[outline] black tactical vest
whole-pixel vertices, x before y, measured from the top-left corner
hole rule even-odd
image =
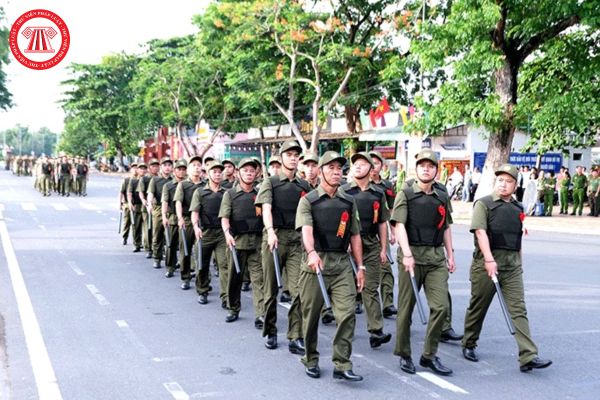
[[[493,201],[492,196],[489,195],[479,199],[488,209],[487,224],[487,234],[490,244],[491,250],[498,249],[520,251],[523,231],[523,225],[521,219],[521,213],[523,213],[523,208],[521,204],[517,202]]]
[[[169,214],[175,214],[176,212],[174,197],[178,184],[179,183],[175,180],[171,180],[165,184],[165,187],[168,192],[168,210]]]
[[[273,224],[274,228],[295,229],[295,223],[296,211],[300,198],[311,190],[309,185],[305,180],[293,181],[286,181],[282,182],[278,176],[269,177],[272,185],[272,210]]]
[[[80,177],[81,176],[85,175],[86,172],[86,168],[84,164],[77,164],[76,169],[77,169],[77,173]]]
[[[206,188],[201,189],[200,195],[202,199],[202,209],[200,215],[200,222],[203,229],[208,228],[221,228],[220,218],[218,216],[224,192],[221,188],[218,192],[213,192],[210,188],[206,187]]]
[[[132,188],[132,203],[133,205],[137,205],[142,204],[139,194],[137,190],[139,179],[135,178],[131,178],[129,184]]]
[[[327,195],[320,197],[317,190],[314,190],[306,196],[311,205],[311,210],[313,221],[313,233],[315,249],[318,251],[333,252],[346,252],[350,243],[352,218],[353,218],[352,211],[353,202],[351,197],[345,194],[335,196],[331,198]],[[345,229],[342,236],[338,236],[338,230],[340,227],[342,220],[346,220],[345,225]]]
[[[229,189],[233,188],[235,181],[223,180],[221,183],[221,187],[225,189]]]
[[[167,182],[171,181],[171,179],[169,178],[165,178],[161,176],[154,177],[154,179],[155,187],[154,196],[160,204],[160,200],[162,197],[162,192],[163,188]]]
[[[346,193],[354,198],[357,206],[361,225],[361,235],[374,235],[378,234],[378,225],[381,221],[382,206],[384,208],[385,194],[378,186],[374,186],[363,192],[358,186],[353,187],[348,183],[341,187]],[[375,208],[378,208],[378,218],[375,223],[374,220]]]
[[[383,192],[384,192],[388,207],[390,210],[394,208],[393,207],[395,199],[395,195],[393,187],[393,184],[388,180],[383,179],[378,183],[373,182],[377,187],[381,188]]]
[[[61,163],[60,166],[60,171],[61,175],[68,175],[70,172],[70,165],[67,163]]]
[[[257,192],[254,190],[250,192],[241,191],[237,191],[231,188],[228,192],[231,199],[231,209],[230,224],[233,236],[245,233],[258,233],[262,231],[263,227],[263,223],[262,216],[257,215],[256,208],[254,204]]]
[[[423,192],[414,193],[412,186],[403,189],[408,201],[408,213],[406,225],[405,225],[410,245],[417,246],[432,246],[437,247],[443,244],[443,236],[445,229],[445,223],[442,222],[444,218],[440,212],[440,205],[446,213],[448,198],[445,192],[436,190],[438,196],[432,195],[427,195]]]
[[[44,175],[51,175],[52,169],[52,168],[51,164],[47,163],[43,163],[45,164],[42,164],[42,171]]]
[[[131,178],[127,177],[123,179],[125,180],[124,181],[121,188],[121,193],[125,196],[126,196],[130,179]]]
[[[182,181],[183,187],[184,198],[182,202],[182,212],[183,216],[191,216],[190,209],[191,204],[192,200],[194,191],[198,188],[202,186],[202,183],[196,184],[188,180]]]

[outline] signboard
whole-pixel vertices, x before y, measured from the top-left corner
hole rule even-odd
[[[394,146],[373,146],[372,150],[380,152],[384,159],[395,159],[396,151],[396,147]]]
[[[546,153],[548,154],[542,155],[540,167],[541,170],[559,172],[563,161],[562,154],[558,153]],[[537,153],[524,153],[512,152],[509,156],[509,163],[518,166],[526,166],[532,167],[536,165],[537,159]],[[474,155],[474,159],[473,166],[482,170],[485,162],[486,154],[488,153],[476,153]]]

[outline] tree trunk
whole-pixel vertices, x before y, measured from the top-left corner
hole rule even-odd
[[[517,101],[517,81],[518,67],[516,62],[512,63],[507,60],[500,69],[495,72],[495,92],[499,97],[504,109],[504,119],[503,124],[498,130],[491,132],[489,137],[487,155],[482,174],[481,180],[475,195],[475,200],[491,193],[493,189],[493,184],[495,176],[494,171],[501,165],[508,162],[514,136],[515,129],[514,122],[514,107]]]
[[[119,161],[119,172],[124,172],[124,168],[123,155],[122,146],[119,144],[118,144],[115,146],[117,151],[117,157]]]

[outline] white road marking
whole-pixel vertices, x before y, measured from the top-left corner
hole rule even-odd
[[[190,397],[177,382],[167,382],[162,385],[168,390],[175,400],[188,400],[191,398]]]
[[[426,380],[444,389],[451,391],[455,393],[464,394],[470,394],[467,391],[431,373],[427,372],[418,372],[417,375]]]
[[[68,211],[68,207],[62,203],[53,203],[53,208],[58,211]]]
[[[152,358],[152,355],[150,351],[142,342],[133,331],[125,320],[116,320],[115,322],[129,341],[143,356],[148,358]]]
[[[72,261],[68,261],[67,263],[76,274],[80,276],[84,276],[86,274],[77,266],[76,262]]]
[[[99,291],[93,284],[87,284],[86,286],[88,289],[96,299],[100,305],[108,305],[109,303],[107,300]]]
[[[47,231],[46,227],[43,225],[39,225],[39,228],[44,231]]]
[[[1,203],[0,204],[0,211],[4,211],[5,209],[5,205]]]
[[[100,210],[96,210],[96,211],[98,214],[102,214],[104,212]]]
[[[18,263],[6,225],[0,211],[0,233],[4,254],[5,254],[18,309],[32,368],[37,388],[38,394],[40,400],[61,400],[62,396],[44,341],[39,324]]]
[[[23,210],[28,211],[36,211],[37,209],[36,205],[33,203],[21,203],[21,206]]]
[[[116,221],[116,218],[112,217],[110,217],[111,222],[112,221]]]
[[[83,209],[96,211],[99,208],[95,205],[90,203],[83,202],[79,202],[79,204]]]

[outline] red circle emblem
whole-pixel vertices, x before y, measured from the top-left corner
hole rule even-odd
[[[30,69],[41,70],[52,68],[62,61],[66,55],[68,51],[70,43],[70,35],[66,24],[58,15],[50,11],[41,9],[35,9],[27,12],[23,14],[16,20],[12,26],[9,37],[9,45],[12,53],[18,62]]]

